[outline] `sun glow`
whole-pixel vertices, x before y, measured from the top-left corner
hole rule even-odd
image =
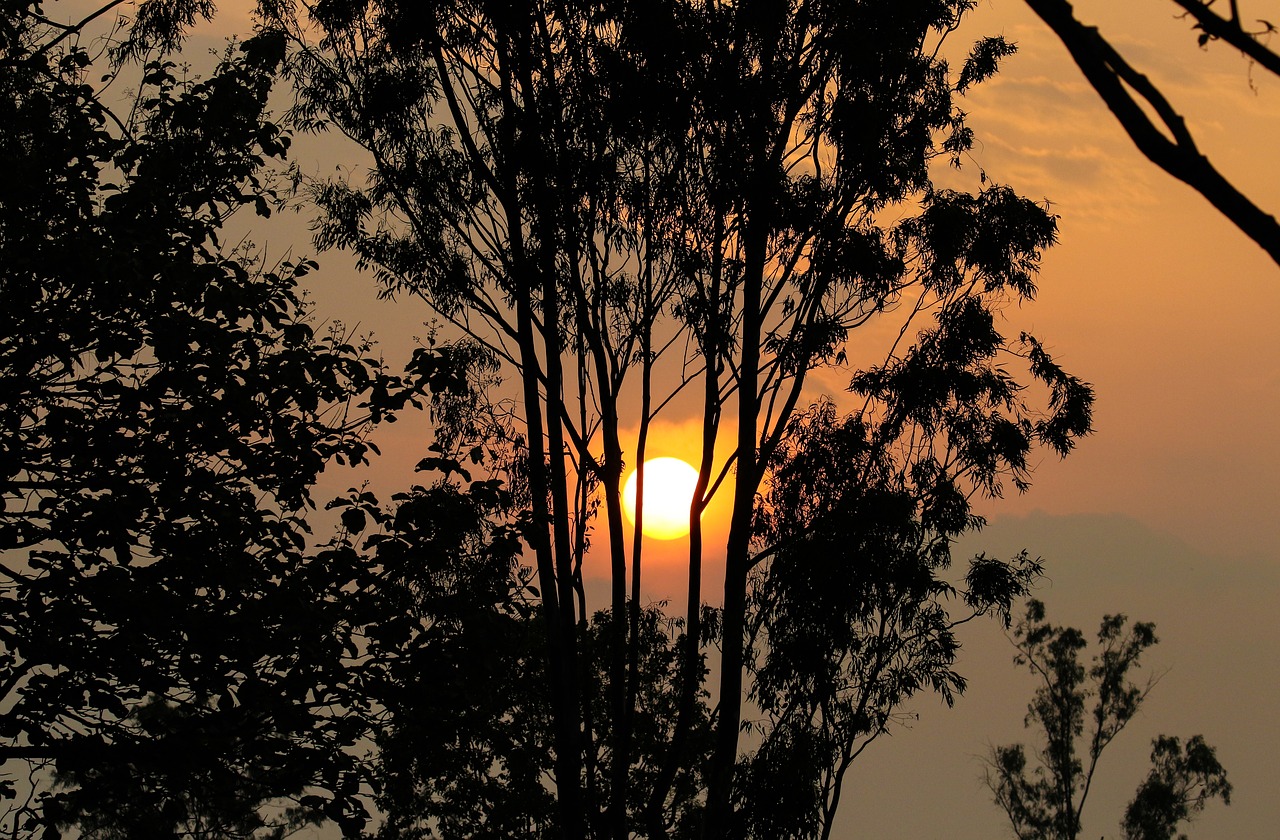
[[[698,477],[697,470],[679,458],[663,457],[645,461],[644,467],[645,489],[643,504],[643,531],[646,536],[661,540],[675,540],[688,534],[690,509]],[[625,483],[623,491],[624,510],[630,522],[635,523],[638,472],[633,470]]]

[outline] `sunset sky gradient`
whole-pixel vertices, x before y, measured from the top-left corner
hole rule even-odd
[[[1031,329],[1069,371],[1093,383],[1097,392],[1095,432],[1065,462],[1044,454],[1028,494],[979,504],[990,528],[966,539],[957,556],[983,551],[1007,558],[1023,547],[1043,558],[1048,575],[1041,596],[1052,620],[1094,632],[1103,613],[1122,612],[1156,623],[1162,642],[1146,660],[1151,671],[1165,674],[1145,709],[1109,752],[1086,813],[1084,837],[1113,836],[1122,808],[1143,775],[1152,736],[1202,734],[1216,747],[1236,789],[1229,809],[1214,804],[1189,831],[1198,840],[1272,836],[1280,822],[1280,646],[1276,610],[1280,588],[1280,517],[1276,484],[1280,471],[1280,269],[1198,195],[1151,165],[1136,151],[1048,29],[1018,0],[983,0],[954,43],[996,33],[1018,43],[1019,53],[965,101],[978,142],[966,169],[938,176],[941,184],[976,190],[979,172],[1051,207],[1060,217],[1060,244],[1045,256],[1038,302],[1007,312],[1009,332]],[[872,747],[851,772],[842,809],[845,838],[978,840],[1008,835],[1003,816],[980,783],[988,745],[1026,739],[1021,724],[1034,683],[1011,664],[1012,648],[993,623],[968,629],[959,669],[973,684],[953,711],[926,697],[912,707],[921,717]],[[1101,32],[1180,109],[1207,155],[1263,208],[1280,213],[1280,82],[1222,45],[1199,50],[1190,26],[1167,0],[1077,0],[1077,15]],[[415,301],[378,302],[372,277],[354,275],[344,255],[322,255],[313,293],[317,315],[374,330],[393,361],[430,315]],[[404,421],[377,433],[385,458],[367,474],[390,492],[411,481],[425,432],[421,419]],[[300,138],[295,155],[307,173],[323,175],[361,163],[335,141]],[[255,231],[254,239],[275,253],[311,251],[303,215]],[[681,444],[697,438],[683,417],[658,428],[648,454],[697,457]],[[249,31],[241,0],[187,48],[193,60],[227,33]],[[1280,22],[1280,1],[1241,0],[1244,14]],[[679,577],[679,546],[672,543],[651,557]],[[349,471],[329,475],[319,498],[352,485]],[[678,600],[679,590],[650,592]]]

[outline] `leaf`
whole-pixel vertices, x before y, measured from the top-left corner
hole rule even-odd
[[[341,514],[342,527],[352,534],[361,533],[367,525],[367,519],[365,511],[359,508],[349,508]]]

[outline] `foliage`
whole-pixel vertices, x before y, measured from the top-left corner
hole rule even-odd
[[[0,66],[0,148],[12,167],[0,218],[0,698],[8,834],[51,838],[75,822],[84,837],[159,836],[179,831],[259,838],[326,815],[354,827],[364,819],[351,786],[356,774],[344,750],[361,732],[328,698],[343,682],[343,568],[305,550],[311,486],[327,462],[362,462],[373,449],[361,436],[375,391],[390,395],[400,383],[339,329],[316,336],[298,292],[298,281],[316,266],[307,260],[267,267],[245,247],[228,249],[220,242],[223,223],[241,206],[269,214],[273,198],[263,172],[288,149],[289,137],[265,115],[267,95],[283,54],[281,41],[266,36],[238,45],[206,80],[181,79],[172,62],[146,64],[131,115],[118,117],[91,86],[92,58],[27,2],[3,10],[5,53]],[[305,790],[312,805],[295,807]]]
[[[1028,773],[1028,757],[1022,744],[994,748],[985,780],[1008,817],[1016,836],[1028,840],[1073,840],[1081,833],[1081,817],[1101,754],[1136,714],[1156,680],[1139,685],[1131,681],[1130,672],[1139,667],[1142,654],[1157,642],[1153,624],[1140,622],[1130,625],[1124,615],[1110,615],[1103,618],[1096,638],[1100,648],[1087,672],[1079,657],[1088,644],[1079,629],[1048,624],[1043,603],[1032,598],[1013,635],[1019,652],[1014,663],[1028,667],[1041,680],[1029,708],[1026,724],[1044,731],[1044,745],[1035,753],[1039,763]],[[1218,796],[1228,803],[1231,787],[1211,748],[1198,735],[1190,740],[1183,755],[1178,739],[1160,735],[1154,742],[1151,771],[1127,809],[1122,829],[1126,838],[1149,840],[1173,837],[1177,826],[1202,810],[1208,800]],[[1077,744],[1083,735],[1083,754]]]
[[[552,770],[550,713],[543,681],[548,655],[536,621],[536,588],[529,583],[529,570],[519,565],[520,540],[512,520],[513,496],[495,480],[477,480],[464,488],[453,479],[441,479],[429,487],[417,486],[393,497],[394,511],[388,515],[370,494],[356,491],[333,503],[354,528],[340,544],[363,559],[358,591],[348,594],[351,612],[365,620],[353,633],[361,652],[352,665],[352,698],[359,698],[377,748],[367,766],[382,822],[375,836],[389,838],[452,836],[481,830],[494,836],[558,837],[553,792],[545,781]],[[640,701],[647,712],[635,729],[638,754],[650,765],[669,737],[674,718],[680,625],[655,606],[642,612],[644,693]],[[594,674],[592,708],[601,731],[610,731],[607,671]],[[583,632],[589,649],[611,645],[608,614],[595,614]],[[697,787],[679,791],[684,811],[692,813]],[[645,803],[638,797],[627,806],[638,813]],[[591,660],[607,663],[608,653],[601,650]]]
[[[1226,804],[1230,804],[1231,787],[1212,747],[1197,735],[1188,740],[1184,750],[1177,737],[1161,736],[1154,739],[1151,757],[1152,768],[1127,807],[1122,825],[1125,840],[1173,840],[1179,826],[1201,812],[1211,799],[1220,798]],[[1185,840],[1185,835],[1177,835],[1180,840]]]
[[[990,611],[1009,624],[1011,599],[1025,595],[1041,568],[1024,553],[1008,563],[981,556],[971,561],[960,591],[947,578],[949,535],[968,523],[938,521],[954,512],[921,502],[931,496],[913,490],[894,459],[872,450],[864,425],[839,418],[828,402],[797,419],[790,449],[774,468],[765,507],[781,515],[768,517],[769,543],[776,546],[751,581],[752,698],[765,718],[754,726],[764,738],[745,771],[737,809],[749,822],[743,836],[828,836],[848,767],[876,738],[889,732],[899,711],[918,691],[934,691],[950,705],[967,683],[954,669],[959,648],[954,625]],[[949,602],[959,596],[972,612],[953,618]]]
[[[464,834],[481,823],[496,836],[543,836],[552,798],[541,782],[549,761],[545,740],[546,701],[534,688],[543,665],[536,636],[528,627],[528,593],[517,567],[520,544],[512,526],[500,524],[510,501],[495,482],[474,482],[467,491],[442,481],[429,488],[417,487],[397,496],[394,517],[366,540],[377,575],[366,595],[377,600],[377,619],[360,629],[365,643],[357,684],[370,704],[378,750],[374,775],[380,810],[388,816],[377,836],[406,837]]]
[[[559,827],[566,837],[696,832],[718,837],[744,823],[769,760],[814,738],[784,715],[759,756],[738,760],[744,694],[763,704],[808,676],[770,671],[767,645],[833,629],[802,609],[798,593],[827,586],[850,597],[834,614],[849,622],[824,667],[879,673],[850,707],[850,735],[825,733],[836,755],[883,725],[919,687],[957,691],[943,579],[951,537],[980,523],[970,512],[970,496],[1027,487],[1031,451],[1040,446],[1064,455],[1090,427],[1091,389],[1056,365],[1033,336],[1007,341],[999,326],[1002,307],[1033,298],[1040,255],[1056,238],[1056,220],[1044,209],[995,184],[972,196],[935,188],[930,166],[959,160],[974,139],[954,98],[991,75],[1011,45],[987,38],[955,72],[936,49],[973,3],[952,2],[688,4],[446,2],[420,6],[377,0],[333,0],[308,13],[288,2],[266,4],[266,20],[292,40],[299,127],[341,130],[372,154],[368,179],[317,183],[318,245],[350,249],[392,295],[419,298],[513,377],[523,421],[501,457],[481,457],[477,466],[519,476],[530,508],[517,521],[535,562]],[[700,485],[690,516],[690,573],[670,738],[650,757],[637,728],[645,713],[647,637],[640,588],[643,542],[624,539],[620,494],[625,462],[641,463],[654,417],[683,393],[701,402]],[[806,444],[803,406],[815,370],[851,365],[854,412],[838,419],[857,457],[828,476],[806,477],[821,449]],[[704,610],[702,510],[716,491],[733,496],[722,612]],[[1000,610],[1022,593],[1034,566],[981,559],[965,587],[972,611]],[[607,557],[611,576],[606,643],[586,604],[581,570],[589,548]],[[699,736],[707,617],[717,631],[719,699],[711,744]],[[863,644],[857,629],[884,610],[895,625],[892,655]],[[879,348],[853,339],[863,326],[900,337]],[[868,577],[848,580],[850,552],[861,552]],[[679,789],[696,791],[697,813],[686,821]],[[762,668],[746,660],[750,639],[761,642]],[[607,714],[595,706],[597,679],[607,692]]]
[[[4,151],[21,164],[23,200],[4,206],[4,357],[4,575],[5,758],[51,763],[20,830],[71,825],[100,838],[182,832],[261,837],[326,817],[355,837],[374,798],[383,838],[482,833],[580,837],[810,836],[829,833],[845,769],[918,691],[961,692],[952,626],[982,612],[1004,617],[1039,567],[977,557],[961,583],[947,581],[952,537],[979,524],[969,499],[1027,487],[1035,448],[1066,454],[1091,425],[1091,388],[1057,366],[1033,336],[1004,337],[1000,310],[1033,298],[1040,256],[1057,236],[1049,211],[993,183],[972,196],[936,188],[930,167],[958,161],[974,140],[955,98],[993,74],[1011,45],[986,38],[957,70],[938,55],[972,1],[535,4],[329,0],[307,8],[276,0],[258,4],[266,27],[205,81],[186,81],[165,61],[148,64],[133,115],[119,119],[86,81],[92,61],[74,43],[88,21],[58,29],[27,3],[6,17]],[[298,100],[289,117],[304,129],[339,128],[373,155],[368,183],[315,183],[318,245],[351,249],[390,294],[420,297],[451,331],[394,377],[340,332],[314,337],[295,289],[311,262],[267,270],[218,241],[224,220],[238,207],[272,210],[263,164],[286,153],[288,138],[263,112],[285,46]],[[651,423],[683,393],[700,402],[703,426],[684,618],[642,605],[642,538],[624,539],[619,485],[627,462],[642,463]],[[420,469],[445,471],[445,480],[395,497],[388,511],[363,487],[334,502],[342,527],[328,544],[308,550],[305,516],[315,475],[329,461],[361,462],[372,449],[359,432],[428,391],[437,433]],[[118,61],[178,45],[184,27],[213,10],[205,0],[147,0],[112,54]],[[733,496],[721,610],[704,605],[702,510],[716,492]],[[804,410],[816,370],[848,368],[852,397]],[[608,608],[589,608],[582,567],[591,553],[610,564]],[[750,750],[739,749],[743,717],[760,712]],[[500,390],[513,374],[519,405]]]

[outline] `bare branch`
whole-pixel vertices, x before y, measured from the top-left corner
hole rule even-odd
[[[1172,0],[1197,21],[1197,27],[1203,31],[1203,40],[1214,39],[1221,40],[1236,48],[1258,64],[1274,74],[1280,75],[1280,55],[1269,49],[1258,40],[1256,35],[1245,30],[1239,19],[1236,4],[1232,2],[1232,19],[1226,19],[1212,12],[1206,4],[1197,0]]]
[[[1274,217],[1262,210],[1225,178],[1198,149],[1183,120],[1161,93],[1145,76],[1134,70],[1094,27],[1086,26],[1075,18],[1071,4],[1063,0],[1026,0],[1027,4],[1046,22],[1064,44],[1083,73],[1142,153],[1155,164],[1196,190],[1280,264],[1280,226]],[[1154,124],[1132,93],[1136,93],[1158,116],[1162,124]]]

